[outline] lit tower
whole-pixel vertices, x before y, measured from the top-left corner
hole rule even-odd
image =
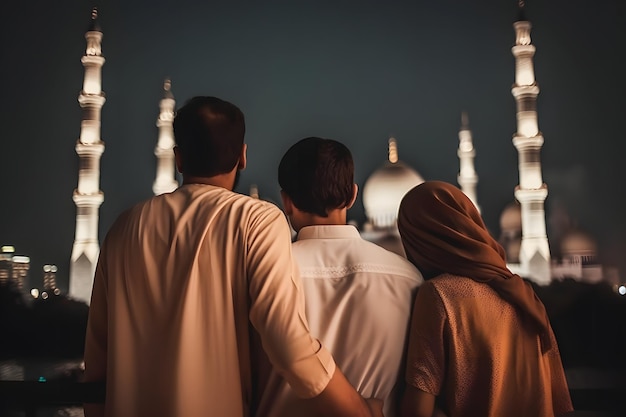
[[[104,95],[101,89],[101,69],[105,61],[101,51],[101,41],[103,35],[97,20],[97,9],[93,8],[90,25],[85,35],[87,45],[85,54],[81,60],[84,67],[84,79],[83,88],[79,95],[78,100],[82,110],[81,132],[75,148],[79,158],[79,164],[78,187],[74,190],[73,199],[77,208],[75,239],[71,255],[69,291],[71,296],[89,303],[90,299],[94,273],[99,253],[98,229],[99,208],[105,198],[99,187],[100,165],[100,157],[104,150],[104,144],[100,139],[101,115],[101,109],[105,101]]]
[[[43,289],[49,291],[53,291],[57,289],[56,279],[57,267],[58,266],[54,265],[47,264],[43,266]]]
[[[257,184],[252,184],[251,183],[250,188],[249,196],[253,198],[258,199],[260,198],[259,191]]]
[[[473,146],[471,131],[469,129],[468,117],[466,112],[462,112],[461,123],[461,127],[459,131],[459,145],[457,153],[460,161],[460,169],[457,180],[462,190],[467,196],[472,201],[479,211],[481,211],[477,203],[476,191],[476,187],[478,180],[474,165],[475,150]]]
[[[166,79],[163,86],[164,92],[163,98],[160,102],[160,113],[157,122],[157,126],[159,130],[158,142],[154,152],[157,158],[157,167],[156,178],[153,185],[153,191],[155,195],[161,194],[174,191],[179,185],[175,177],[175,159],[173,150],[175,142],[174,143],[173,125],[175,102],[174,97],[171,91],[171,83],[170,79]]]
[[[536,100],[539,93],[539,88],[535,80],[533,58],[536,49],[531,43],[531,24],[524,16],[524,2],[519,0],[520,14],[519,19],[513,24],[517,40],[511,50],[516,60],[515,82],[511,90],[517,104],[517,131],[513,137],[513,144],[517,148],[519,157],[519,183],[515,191],[515,197],[520,202],[522,222],[522,239],[520,251],[520,265],[522,274],[540,284],[550,283],[550,255],[546,230],[544,203],[547,196],[547,186],[543,183],[540,159],[540,152],[544,139],[538,128],[536,106]]]

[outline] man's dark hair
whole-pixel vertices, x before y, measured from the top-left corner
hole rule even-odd
[[[292,201],[299,210],[324,217],[328,216],[328,210],[342,208],[349,205],[353,196],[354,174],[354,166],[352,156],[348,148],[340,142],[334,140],[315,137],[310,137],[301,140],[292,146],[281,159],[278,170],[278,180],[282,189]]]
[[[205,96],[199,96],[191,99],[181,108],[177,112],[173,124],[175,140],[181,154],[183,174],[202,177],[209,177],[230,172],[236,165],[240,157],[244,141],[245,129],[244,115],[238,107],[228,102],[215,97]]]

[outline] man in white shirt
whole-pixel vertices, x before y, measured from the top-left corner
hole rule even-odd
[[[306,301],[306,314],[312,332],[328,348],[350,382],[363,397],[383,398],[385,416],[392,417],[396,415],[396,384],[402,377],[401,369],[410,317],[416,289],[423,280],[419,271],[406,259],[361,238],[356,228],[346,224],[347,211],[356,199],[357,187],[353,179],[354,167],[350,151],[342,144],[333,140],[312,137],[301,140],[290,148],[280,162],[278,174],[284,209],[298,235],[292,249],[300,269]],[[279,417],[307,415],[308,410],[279,375],[274,372],[262,399],[259,417]]]
[[[274,205],[232,192],[238,172],[246,166],[245,124],[242,112],[234,105],[214,97],[195,97],[179,110],[174,122],[176,164],[183,177],[183,185],[173,192],[154,197],[131,208],[118,218],[105,238],[97,266],[88,321],[85,351],[85,382],[100,381],[107,383],[105,404],[85,404],[85,416],[132,417],[194,417],[207,416],[240,417],[254,415],[258,392],[254,390],[262,383],[264,364],[259,353],[263,353],[299,396],[318,414],[340,416],[368,416],[380,411],[361,398],[346,380],[328,351],[310,334],[304,311],[301,282],[291,254],[290,230],[282,212]]]

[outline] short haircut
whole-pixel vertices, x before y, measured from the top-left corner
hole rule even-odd
[[[177,111],[173,124],[175,140],[181,154],[183,174],[202,177],[209,177],[230,172],[238,163],[244,142],[245,130],[245,122],[243,113],[238,107],[228,102],[215,97],[205,96],[199,96],[191,99],[181,108]]]
[[[354,165],[351,153],[347,147],[338,141],[314,137],[309,137],[301,140],[289,148],[281,160],[278,169],[278,181],[283,191],[292,201],[297,209],[323,217],[327,217],[329,210],[347,207],[353,198],[354,174]]]

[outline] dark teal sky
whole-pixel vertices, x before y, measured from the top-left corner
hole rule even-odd
[[[106,148],[101,160],[101,186],[106,198],[100,209],[100,240],[118,213],[132,204],[150,196],[155,173],[156,122],[163,79],[171,76],[178,105],[194,95],[215,95],[238,104],[246,114],[249,166],[242,176],[240,190],[246,193],[251,183],[257,183],[262,197],[278,201],[276,167],[284,151],[299,138],[313,135],[337,139],[350,146],[356,162],[356,180],[362,190],[366,178],[385,161],[388,135],[397,137],[401,159],[426,177],[456,183],[458,132],[461,111],[467,109],[477,154],[478,199],[488,226],[497,236],[500,211],[513,199],[513,188],[518,184],[517,153],[510,140],[515,130],[515,103],[510,91],[514,78],[514,59],[509,50],[515,40],[512,25],[517,16],[516,0],[360,1],[235,1],[216,6],[207,1],[149,1],[99,1],[100,21],[103,32],[103,87],[107,100],[102,110],[102,135]],[[34,281],[39,284],[39,270],[43,263],[58,263],[60,282],[66,282],[75,226],[75,208],[71,194],[77,183],[78,158],[73,148],[80,132],[80,108],[76,100],[83,80],[84,37],[93,3],[76,0],[32,1],[3,4],[0,112],[0,176],[3,182],[0,209],[0,244],[14,244],[19,253],[31,256]],[[545,138],[542,154],[544,179],[548,187],[547,214],[557,202],[562,202],[579,225],[597,237],[604,262],[619,265],[626,276],[626,207],[622,163],[626,156],[625,97],[626,8],[622,0],[527,0],[527,16],[533,24],[532,38],[537,50],[534,63],[539,86],[538,121]],[[361,222],[365,218],[360,200],[348,216]]]

